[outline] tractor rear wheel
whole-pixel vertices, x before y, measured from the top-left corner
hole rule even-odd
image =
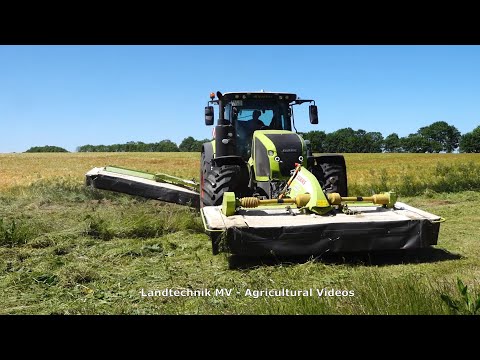
[[[327,193],[338,193],[343,197],[348,196],[347,175],[344,157],[341,155],[323,155],[315,157],[315,164],[312,168],[311,171],[317,178],[320,183],[323,190]]]

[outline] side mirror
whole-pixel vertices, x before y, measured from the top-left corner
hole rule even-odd
[[[318,113],[317,106],[315,105],[310,105],[309,108],[309,113],[310,123],[313,124],[318,124]]]
[[[213,125],[214,121],[214,110],[213,106],[206,106],[205,109],[205,125],[209,126]]]

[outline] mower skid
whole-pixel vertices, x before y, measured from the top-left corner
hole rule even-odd
[[[94,168],[86,173],[86,184],[95,188],[113,191],[158,200],[184,205],[188,205],[199,208],[199,193],[182,187],[167,183],[155,181],[155,175],[150,175],[146,173],[127,170],[124,174],[116,172],[108,171],[108,167]]]
[[[352,206],[358,213],[354,215],[347,215],[339,211],[332,215],[301,214],[298,209],[293,209],[296,217],[282,209],[265,209],[239,210],[237,215],[227,217],[222,214],[221,207],[203,207],[201,211],[206,230],[214,232],[223,231],[226,247],[231,254],[249,256],[274,255],[278,256],[315,255],[327,252],[349,252],[423,248],[437,244],[440,222],[440,217],[402,203],[397,202],[394,209],[372,206]]]

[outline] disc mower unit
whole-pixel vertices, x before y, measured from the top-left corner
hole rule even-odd
[[[198,184],[192,181],[186,180],[176,181],[177,178],[160,174],[154,174],[112,166],[108,166],[90,169],[86,174],[86,185],[99,189],[108,190],[147,198],[196,207],[199,208]]]

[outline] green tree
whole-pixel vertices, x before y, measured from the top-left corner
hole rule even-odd
[[[89,144],[81,146],[80,146],[76,148],[76,151],[79,152],[93,152],[94,150],[94,146]]]
[[[384,139],[383,135],[379,132],[368,132],[366,135],[369,145],[368,152],[375,153],[381,153],[383,148],[384,140]]]
[[[458,148],[461,135],[459,131],[453,126],[444,121],[433,122],[430,126],[423,127],[418,130],[418,134],[422,136],[427,139],[430,143],[431,152],[437,152],[444,151],[448,153],[452,152]]]
[[[306,133],[302,134],[304,139],[310,141],[312,149],[312,151],[317,152],[325,152],[324,148],[324,144],[326,137],[326,133],[323,131],[311,131]]]
[[[427,139],[420,134],[416,133],[417,134],[411,134],[407,137],[401,138],[401,145],[405,152],[412,153],[421,153],[432,152],[432,142]]]
[[[183,140],[179,146],[179,151],[186,152],[200,152],[203,144],[204,143],[212,141],[209,139],[197,140],[190,136]]]
[[[352,140],[351,146],[353,151],[349,151],[351,152],[364,153],[368,152],[369,144],[368,138],[366,136],[367,132],[366,131],[362,129],[357,129],[359,130],[354,131],[354,136]]]
[[[343,128],[331,133],[328,133],[325,138],[324,147],[324,152],[339,153],[348,153],[357,152],[355,148],[355,142],[356,144],[355,135],[355,131],[351,128]]]
[[[365,153],[378,153],[382,151],[383,141],[383,135],[379,132],[367,132],[364,130],[360,129],[355,131],[351,146],[353,150],[350,152]]]
[[[384,139],[384,148],[385,152],[394,153],[402,152],[402,146],[401,141],[397,133],[393,133],[389,135]]]
[[[65,149],[57,146],[51,146],[48,145],[44,146],[38,146],[32,147],[26,151],[24,152],[29,153],[40,153],[51,152],[69,152]]]
[[[196,140],[191,136],[188,137],[183,139],[183,140],[179,146],[179,151],[184,152],[189,152],[200,151],[196,149],[198,149],[199,141]]]
[[[178,148],[177,144],[176,144],[170,140],[166,139],[167,140],[163,140],[158,143],[157,142],[156,150],[154,151],[163,152],[179,152],[179,148]]]
[[[480,153],[480,126],[478,126],[471,132],[465,134],[461,137],[460,144],[460,151],[463,153]]]

